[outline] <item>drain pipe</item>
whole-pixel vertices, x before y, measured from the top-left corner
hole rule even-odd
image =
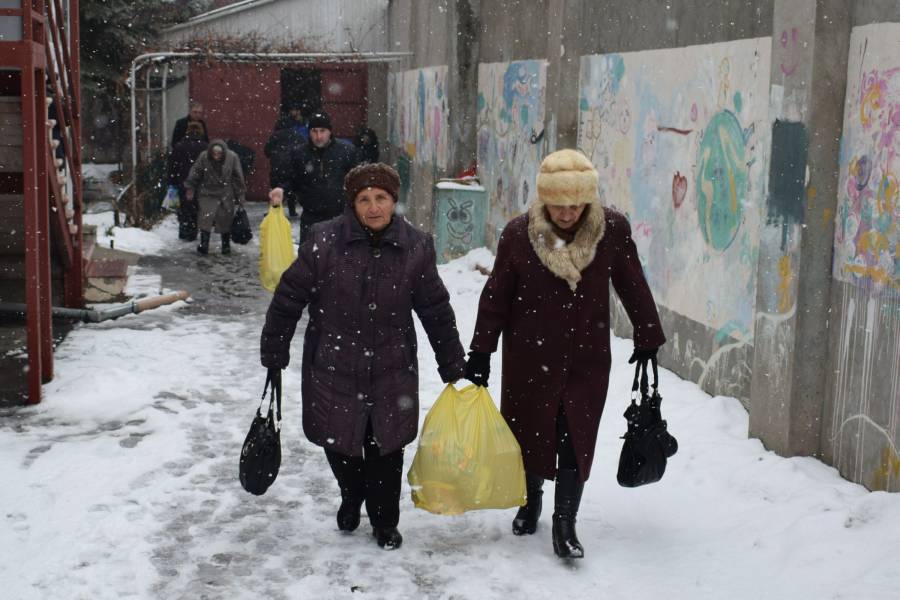
[[[136,314],[181,300],[185,300],[190,296],[186,291],[182,290],[168,294],[154,297],[144,298],[100,310],[94,309],[75,309],[60,307],[52,307],[52,314],[54,318],[77,320],[89,323],[97,323],[130,314]],[[26,304],[18,303],[6,303],[0,302],[0,314],[6,314],[24,317],[27,309]]]

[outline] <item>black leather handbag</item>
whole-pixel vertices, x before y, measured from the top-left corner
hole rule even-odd
[[[253,236],[252,230],[248,216],[243,206],[238,206],[235,211],[231,228],[231,238],[235,243],[243,245],[249,243]]]
[[[281,392],[280,371],[274,377],[271,370],[267,377],[261,401],[242,447],[239,463],[239,477],[242,487],[248,492],[255,495],[263,495],[276,478],[280,467],[281,457],[280,432],[281,420]],[[265,416],[260,413],[269,388],[269,406]]]
[[[661,418],[660,405],[662,399],[658,391],[658,372],[657,359],[651,359],[654,378],[652,389],[652,394],[648,394],[648,385],[647,364],[639,361],[636,367],[632,390],[631,402],[624,414],[627,421],[627,431],[623,437],[624,441],[620,456],[617,477],[618,483],[624,487],[636,487],[659,481],[665,472],[667,460],[677,452],[678,447],[677,440],[667,431],[667,422]],[[640,403],[637,403],[640,379]]]

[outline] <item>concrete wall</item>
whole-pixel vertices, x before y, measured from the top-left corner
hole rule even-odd
[[[403,199],[408,218],[419,227],[431,231],[433,224],[432,188],[438,179],[454,175],[474,161],[474,118],[479,36],[476,26],[477,3],[469,0],[442,0],[426,3],[409,0],[390,1],[388,12],[389,48],[393,51],[410,51],[414,54],[408,60],[390,64],[389,85],[393,91],[388,110],[389,134],[384,159],[396,165],[403,181]],[[422,135],[433,131],[433,138]]]
[[[436,180],[448,173],[449,133],[449,110],[447,93],[448,69],[446,65],[388,72],[388,115],[387,152],[385,159],[396,165],[401,178],[401,209],[405,211],[407,218],[421,228],[430,230],[432,226],[432,213],[431,190]]]
[[[865,2],[857,4],[850,15],[854,26],[850,39],[836,212],[831,297],[833,325],[830,329],[830,349],[822,445],[825,459],[839,468],[842,474],[871,488],[900,491],[900,377],[900,202],[900,118],[900,53],[900,5]],[[877,23],[889,19],[894,23]]]
[[[542,60],[517,60],[509,62],[482,63],[479,67],[478,88],[477,153],[479,179],[488,191],[490,206],[487,218],[487,244],[494,248],[505,225],[513,218],[524,213],[537,196],[535,178],[544,154],[544,134],[547,63]]]
[[[732,395],[749,396],[749,369],[745,361],[751,353],[756,290],[756,263],[768,165],[769,137],[768,108],[770,38],[756,38],[681,48],[581,57],[578,146],[594,163],[600,174],[602,202],[627,214],[647,277],[658,304],[668,309],[664,324],[668,333],[667,356],[688,377],[697,366],[704,366],[698,380],[709,390],[719,381],[728,381]],[[713,353],[698,352],[700,342],[715,341]],[[716,370],[730,358],[737,366],[720,373]],[[704,326],[699,332],[689,322]]]
[[[442,1],[427,9],[410,0],[389,3],[390,48],[415,53],[395,77],[394,97],[415,94],[410,82],[436,66],[447,66],[448,128],[447,164],[418,164],[400,147],[395,155],[409,162],[410,210],[420,225],[430,227],[430,183],[474,155],[491,200],[487,239],[492,245],[499,227],[528,206],[539,159],[556,148],[578,146],[591,157],[601,174],[603,201],[627,212],[670,342],[661,350],[662,364],[714,394],[737,396],[750,411],[750,434],[783,455],[817,455],[872,489],[900,490],[900,374],[900,282],[898,153],[900,101],[899,25],[865,26],[900,21],[900,3],[880,0],[638,1],[541,0],[532,2]],[[617,306],[612,323],[620,335],[631,331],[624,312]]]

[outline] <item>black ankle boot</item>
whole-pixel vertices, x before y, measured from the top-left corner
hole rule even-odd
[[[517,536],[534,534],[535,533],[542,508],[542,498],[543,492],[542,488],[544,480],[543,477],[530,474],[526,472],[526,481],[527,501],[526,505],[520,507],[512,523],[512,532]]]
[[[373,527],[372,535],[376,538],[378,546],[386,550],[394,550],[400,548],[403,540],[402,536],[395,527],[387,527],[385,528]]]
[[[360,516],[362,500],[348,499],[343,499],[337,514],[337,523],[340,530],[350,532],[354,531],[358,526],[360,522]]]
[[[200,244],[197,249],[198,253],[202,255],[206,255],[208,254],[210,238],[211,235],[210,232],[200,232]]]
[[[584,550],[576,535],[575,524],[584,485],[579,479],[577,470],[559,469],[557,473],[555,495],[555,511],[553,515],[553,523],[552,536],[554,551],[561,558],[583,558]]]
[[[221,252],[223,255],[227,255],[231,253],[230,242],[230,233],[222,233],[221,236]]]

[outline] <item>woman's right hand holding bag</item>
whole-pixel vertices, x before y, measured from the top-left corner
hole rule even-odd
[[[487,387],[490,373],[490,361],[491,353],[471,351],[466,363],[465,374],[465,378],[477,386]]]

